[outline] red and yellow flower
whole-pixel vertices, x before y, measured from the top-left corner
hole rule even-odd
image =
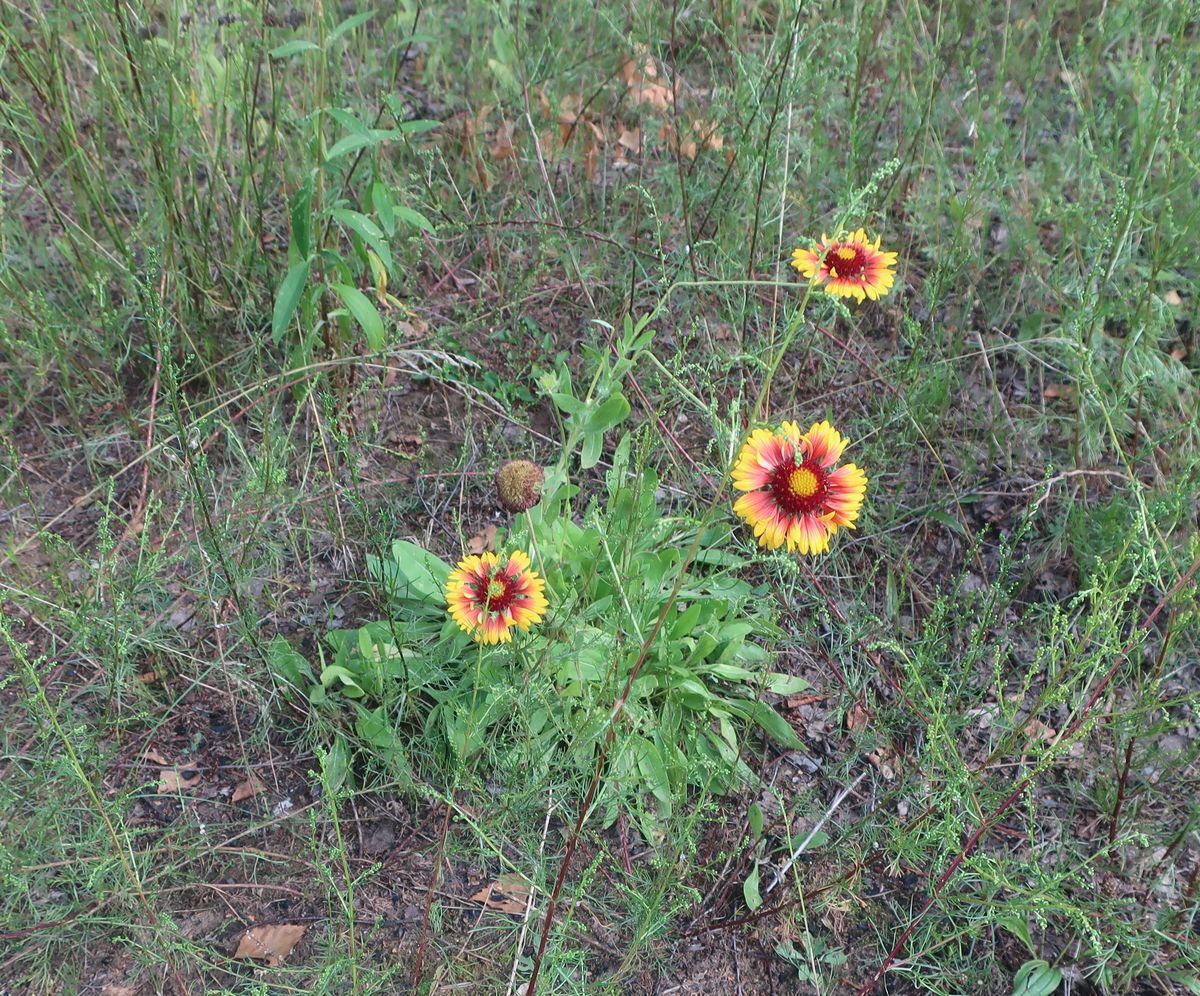
[[[827,294],[844,297],[854,297],[860,302],[867,298],[875,300],[887,294],[893,286],[898,253],[880,251],[880,239],[871,242],[865,230],[861,228],[851,234],[830,239],[823,233],[820,240],[811,250],[798,248],[793,251],[791,265],[804,276],[819,283],[826,281],[824,289]]]
[[[488,644],[512,641],[512,626],[526,630],[543,619],[548,605],[545,595],[545,581],[532,569],[529,557],[521,550],[514,550],[503,565],[495,553],[468,556],[461,560],[448,579],[445,592],[450,614],[457,624],[477,641]]]
[[[804,434],[794,422],[784,421],[778,430],[756,429],[742,447],[733,470],[733,486],[744,493],[734,504],[734,511],[752,526],[759,544],[773,550],[786,543],[789,551],[796,549],[803,554],[827,552],[829,539],[840,527],[853,528],[865,496],[867,476],[852,462],[833,469],[848,442],[827,422],[817,422]]]

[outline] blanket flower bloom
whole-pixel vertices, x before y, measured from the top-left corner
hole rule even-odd
[[[525,631],[542,620],[548,605],[545,595],[545,581],[532,569],[528,554],[514,549],[503,566],[495,553],[468,556],[461,560],[448,579],[445,593],[451,616],[464,631],[471,633],[476,641],[488,644],[512,641],[511,629],[514,625]]]
[[[826,421],[816,423],[804,434],[794,422],[785,421],[777,431],[762,429],[753,431],[741,450],[733,470],[733,486],[744,493],[734,504],[734,511],[752,527],[760,545],[773,550],[786,543],[789,552],[797,548],[802,555],[827,552],[830,537],[841,527],[853,529],[864,499],[867,482],[866,474],[851,462],[833,469],[848,442]]]
[[[865,230],[861,228],[851,234],[830,239],[823,233],[819,242],[811,249],[798,248],[793,251],[791,265],[804,276],[819,283],[827,281],[824,289],[827,294],[844,297],[855,297],[860,303],[866,298],[876,300],[887,294],[893,286],[898,253],[880,251],[880,239],[871,242]]]

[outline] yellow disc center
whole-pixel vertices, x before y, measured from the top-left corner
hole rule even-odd
[[[504,582],[498,579],[494,579],[489,582],[487,590],[487,601],[490,604],[502,598],[506,592],[507,588]]]
[[[792,471],[788,483],[788,488],[792,495],[798,498],[809,498],[817,492],[819,484],[817,477],[810,469],[801,467]]]

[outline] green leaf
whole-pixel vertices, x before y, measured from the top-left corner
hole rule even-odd
[[[293,317],[308,277],[311,262],[306,259],[290,268],[279,288],[274,306],[272,320],[272,340],[276,345],[281,341]]]
[[[757,803],[751,803],[748,812],[748,821],[752,836],[756,839],[762,835],[764,824],[764,816],[762,811]]]
[[[270,50],[269,54],[271,58],[279,60],[288,58],[294,55],[309,51],[319,50],[319,46],[308,40],[293,40]]]
[[[400,137],[401,133],[396,130],[373,129],[366,131],[353,133],[339,140],[325,152],[325,162],[327,163],[363,148],[376,146],[390,140]]]
[[[427,550],[407,541],[397,540],[392,543],[392,557],[388,563],[394,568],[393,576],[389,577],[386,570],[382,579],[388,588],[390,597],[435,601],[444,605],[443,591],[451,571],[450,566]]]
[[[347,743],[343,737],[337,736],[328,753],[321,753],[322,778],[329,791],[336,791],[346,782],[350,772],[350,752]]]
[[[395,270],[389,245],[383,231],[368,217],[356,211],[345,209],[335,209],[330,213],[334,218],[357,235],[364,242],[372,248],[383,263],[389,275]]]
[[[629,415],[631,407],[628,401],[621,392],[617,391],[590,414],[584,427],[586,432],[604,432],[618,424]]]
[[[347,18],[337,25],[330,33],[328,37],[329,42],[333,42],[346,33],[366,23],[375,16],[376,11],[373,9],[358,13]]]
[[[267,649],[267,658],[272,671],[297,688],[302,688],[314,682],[315,678],[307,659],[296,650],[284,637],[277,635],[272,640]]]
[[[296,255],[292,263],[308,259],[312,253],[312,212],[313,178],[311,174],[303,185],[299,188],[293,198],[291,205],[292,243],[289,247],[289,259],[294,248]]]
[[[771,707],[763,702],[731,699],[722,699],[725,708],[746,720],[757,724],[774,740],[782,746],[795,750],[803,749],[804,745],[790,724]]]
[[[321,672],[321,685],[327,689],[335,682],[341,682],[343,693],[352,698],[361,697],[366,693],[358,682],[357,676],[345,667],[337,665],[327,665]]]
[[[580,458],[580,466],[582,470],[587,470],[595,466],[599,461],[602,450],[603,438],[603,433],[588,433],[584,438]]]
[[[383,228],[389,237],[394,235],[396,223],[390,191],[384,183],[377,181],[372,184],[370,192],[371,205]]]
[[[766,688],[773,693],[780,695],[794,695],[810,687],[809,683],[802,677],[773,672],[766,675]]]
[[[759,886],[759,865],[756,861],[753,869],[743,884],[743,893],[748,909],[754,911],[760,908],[763,903]]]
[[[1013,996],[1050,996],[1057,991],[1062,981],[1062,971],[1041,959],[1027,961],[1018,970],[1013,979]]]
[[[429,233],[434,233],[434,227],[430,221],[423,215],[413,209],[400,205],[396,205],[394,210],[398,220]]]
[[[649,790],[664,806],[670,807],[671,801],[670,780],[660,753],[653,742],[645,738],[639,738],[635,743],[638,769],[644,779]]]
[[[376,351],[381,350],[386,346],[387,339],[383,321],[374,305],[367,296],[356,288],[343,284],[335,284],[331,287],[341,298],[347,309],[362,328],[366,336],[369,348]]]
[[[441,126],[441,122],[433,120],[419,119],[413,119],[400,122],[398,129],[407,135],[412,135],[419,134],[436,129]]]

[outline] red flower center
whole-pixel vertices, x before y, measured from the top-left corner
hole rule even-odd
[[[783,465],[775,471],[768,486],[777,506],[792,517],[807,514],[819,514],[823,508],[823,504],[827,489],[827,474],[815,460],[809,459],[798,465]]]
[[[500,571],[491,579],[479,578],[471,588],[471,597],[484,611],[501,613],[510,608],[520,595],[513,580],[504,571]]]
[[[844,279],[853,279],[862,275],[867,265],[867,255],[859,248],[852,245],[844,245],[835,243],[827,252],[825,258],[825,265],[832,277]]]

